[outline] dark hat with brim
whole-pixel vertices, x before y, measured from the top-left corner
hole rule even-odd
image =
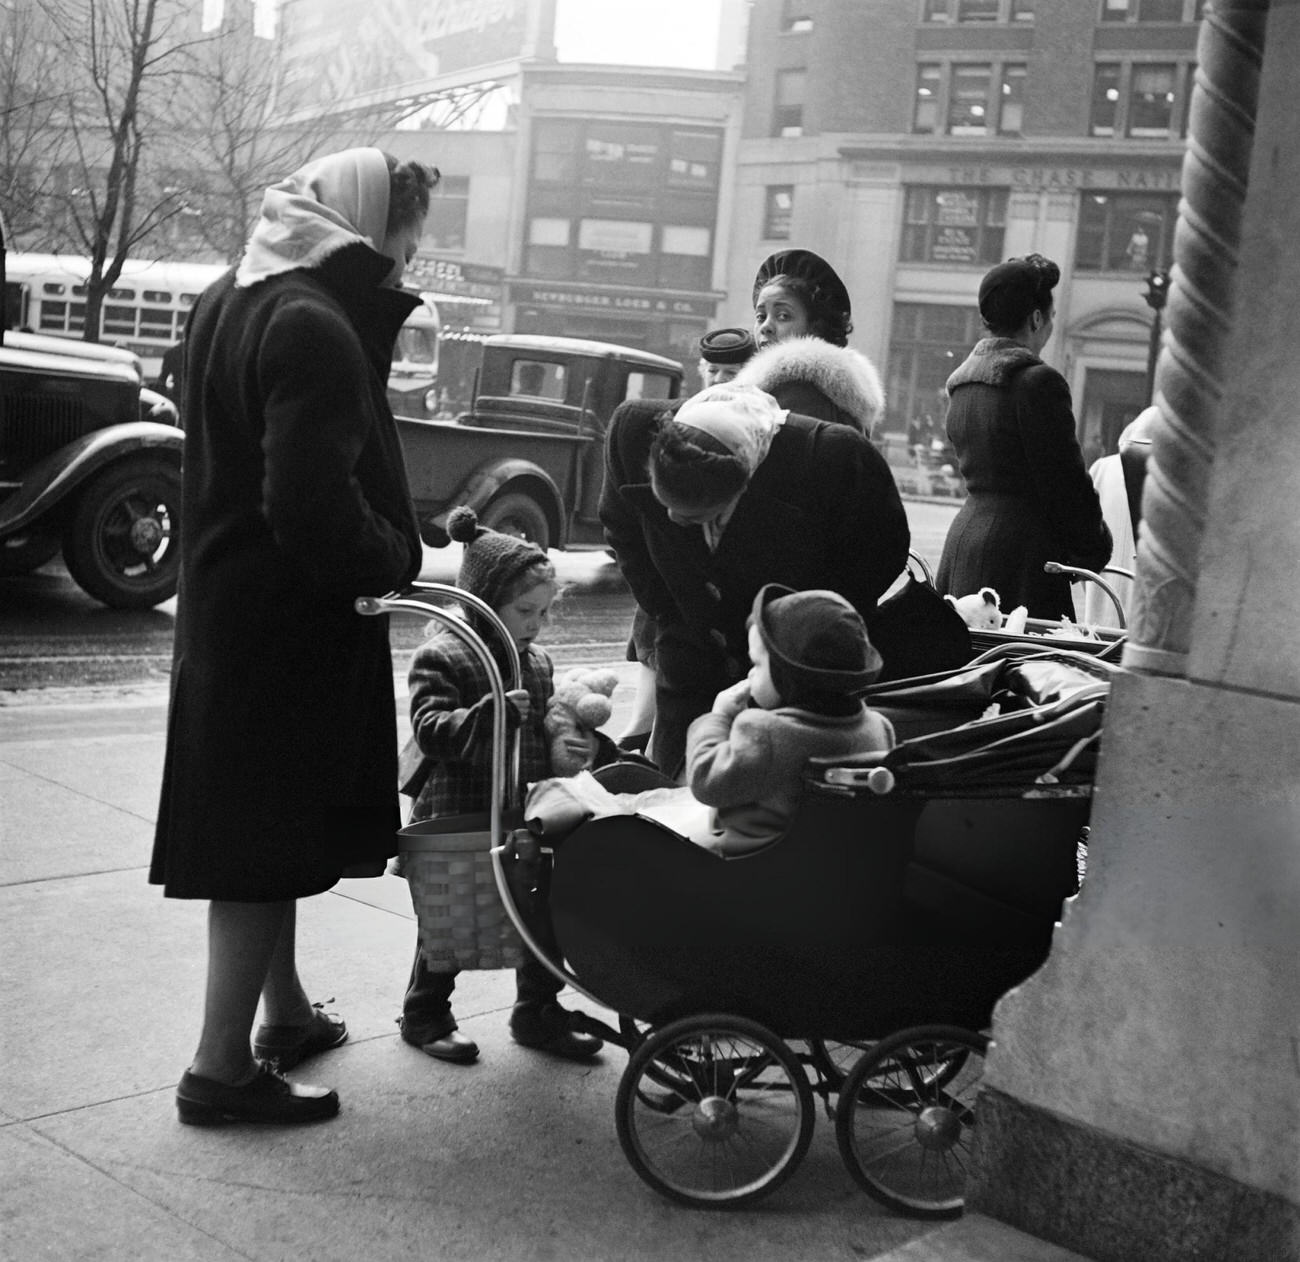
[[[847,288],[832,267],[820,256],[806,249],[794,248],[775,252],[761,263],[755,278],[750,303],[756,302],[760,290],[778,276],[791,276],[805,280],[821,291],[825,304],[840,310],[847,316],[851,315],[851,305]]]
[[[826,693],[851,695],[862,691],[878,677],[884,662],[870,641],[863,618],[845,598],[830,590],[797,591],[781,584],[768,584],[757,593],[752,609],[752,619],[772,659],[789,679],[799,686]]]
[[[743,365],[755,354],[756,344],[750,331],[742,328],[723,328],[710,331],[701,337],[699,345],[700,358],[714,365]]]

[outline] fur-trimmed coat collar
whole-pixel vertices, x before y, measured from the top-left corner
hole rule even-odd
[[[781,386],[794,383],[809,384],[820,390],[837,408],[856,417],[863,432],[868,433],[883,413],[885,399],[879,373],[868,357],[848,347],[839,347],[815,337],[801,337],[769,346],[757,352],[743,368],[735,380],[737,384],[752,385],[776,395]]]
[[[1004,385],[1011,377],[1029,367],[1041,364],[1041,359],[1022,344],[1005,337],[986,337],[977,342],[965,361],[949,376],[946,386],[949,393],[956,387],[967,384],[985,384],[997,387]]]

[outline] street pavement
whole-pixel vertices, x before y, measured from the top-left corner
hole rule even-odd
[[[479,1064],[462,1068],[434,1062],[400,1041],[394,1023],[416,934],[406,887],[397,877],[347,882],[299,906],[300,959],[308,991],[345,1015],[352,1035],[344,1046],[295,1071],[294,1077],[336,1086],[344,1104],[337,1120],[304,1128],[187,1128],[176,1121],[173,1090],[197,1039],[204,970],[205,905],[165,899],[145,880],[162,765],[166,698],[161,684],[136,687],[0,692],[0,1051],[4,1088],[0,1101],[0,1257],[7,1259],[203,1260],[514,1259],[608,1262],[642,1259],[855,1259],[1066,1262],[1072,1255],[975,1216],[946,1229],[896,1216],[862,1194],[840,1163],[829,1118],[820,1114],[811,1151],[787,1184],[750,1211],[702,1212],[670,1204],[642,1183],[622,1156],[614,1129],[614,1098],[627,1054],[611,1046],[594,1066],[555,1061],[513,1045],[506,1030],[514,977],[508,972],[463,973],[455,1000],[462,1026],[484,1049]],[[626,667],[609,731],[618,733],[632,696]]]

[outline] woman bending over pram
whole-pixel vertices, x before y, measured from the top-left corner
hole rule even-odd
[[[870,642],[863,619],[846,599],[829,589],[798,592],[778,584],[767,584],[756,596],[748,629],[751,668],[747,678],[718,694],[711,712],[694,720],[687,735],[687,783],[696,800],[713,809],[708,833],[693,833],[693,839],[724,855],[749,852],[784,834],[803,793],[802,772],[809,759],[884,751],[895,745],[890,721],[869,709],[859,694],[879,675],[882,659]]]

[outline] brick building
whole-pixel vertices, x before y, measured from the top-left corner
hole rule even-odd
[[[942,419],[942,383],[981,332],[974,300],[983,271],[1002,258],[1038,250],[1061,265],[1056,334],[1045,354],[1069,379],[1086,456],[1113,449],[1119,430],[1147,401],[1153,312],[1144,299],[1149,274],[1169,266],[1202,0],[755,0],[750,12],[746,99],[723,318],[745,320],[753,272],[762,256],[787,244],[812,247],[835,263],[854,297],[854,343],[882,366],[889,400],[885,430],[901,434],[912,424]]]

